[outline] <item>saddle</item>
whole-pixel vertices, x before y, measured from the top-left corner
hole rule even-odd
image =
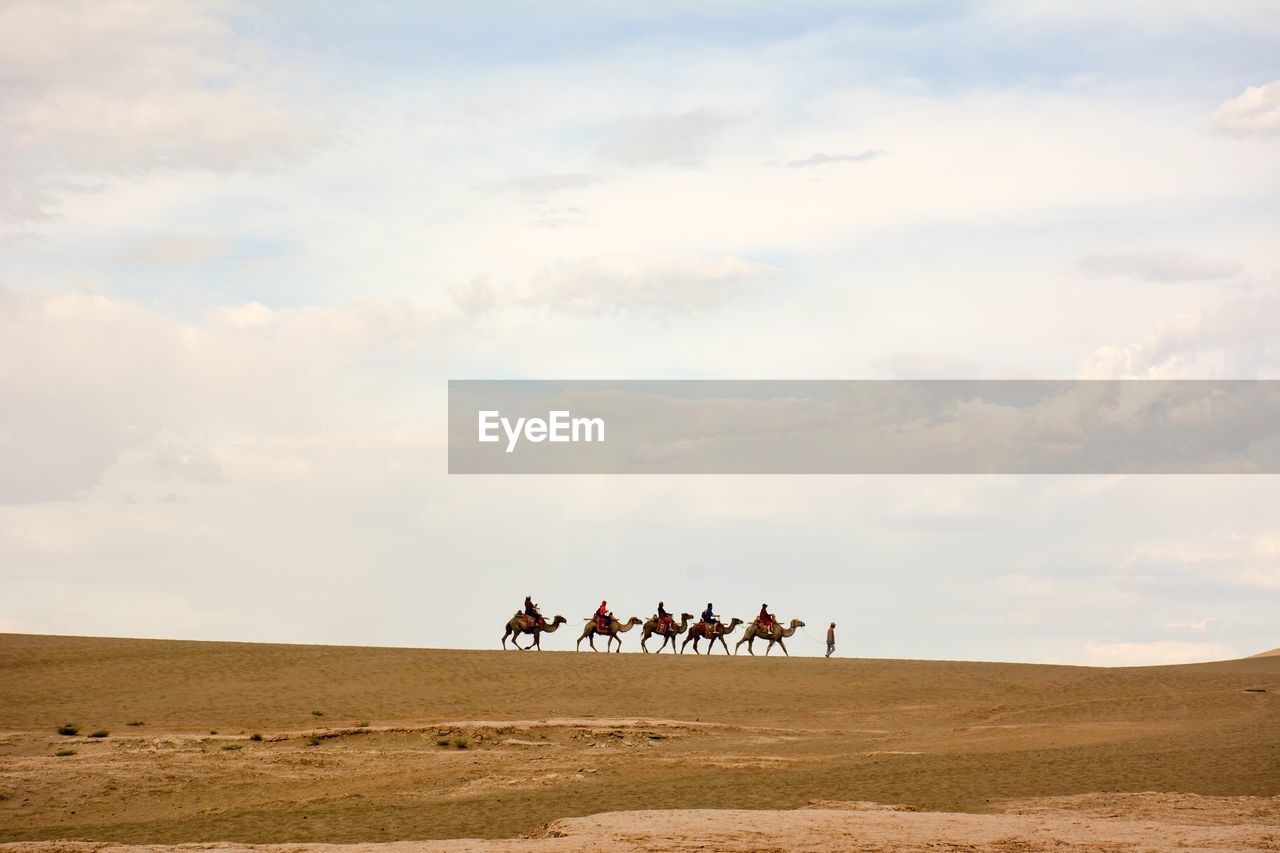
[[[610,621],[609,617],[598,616],[594,616],[596,632],[604,634],[609,632]]]

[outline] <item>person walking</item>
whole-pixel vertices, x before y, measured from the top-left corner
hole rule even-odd
[[[827,648],[826,657],[830,657],[834,653],[835,647],[835,633],[836,623],[831,621],[827,633]]]

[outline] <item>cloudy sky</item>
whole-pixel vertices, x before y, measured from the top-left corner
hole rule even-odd
[[[574,620],[606,597],[620,614],[650,614],[656,603],[746,616],[767,600],[781,617],[840,623],[842,654],[1119,664],[1224,658],[1280,646],[1280,483],[1273,477],[450,478],[445,474],[447,378],[1280,378],[1280,19],[1271,3],[528,3],[471,7],[440,3],[6,2],[0,21],[0,631],[491,648],[525,593]],[[793,652],[821,649],[801,633]]]

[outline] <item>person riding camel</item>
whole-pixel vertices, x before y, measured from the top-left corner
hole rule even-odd
[[[667,632],[671,630],[674,621],[672,615],[665,610],[664,601],[659,601],[657,610],[657,614],[660,628],[663,632]]]
[[[773,623],[773,616],[769,613],[767,604],[762,604],[760,612],[757,618],[757,622],[760,628],[765,631],[769,631],[772,627]]]
[[[597,630],[601,633],[607,633],[611,615],[607,607],[607,601],[602,600],[601,604],[595,614]]]
[[[543,618],[537,605],[532,600],[531,596],[526,595],[524,602],[523,613],[532,620],[534,625],[539,625],[543,623]]]
[[[718,615],[713,612],[713,606],[711,602],[708,602],[707,606],[701,615],[701,620],[709,626],[713,626],[719,623]]]

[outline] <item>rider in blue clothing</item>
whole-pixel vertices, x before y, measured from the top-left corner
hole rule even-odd
[[[531,596],[526,595],[524,603],[524,613],[532,619],[536,624],[541,622],[541,615],[536,604],[532,600]]]

